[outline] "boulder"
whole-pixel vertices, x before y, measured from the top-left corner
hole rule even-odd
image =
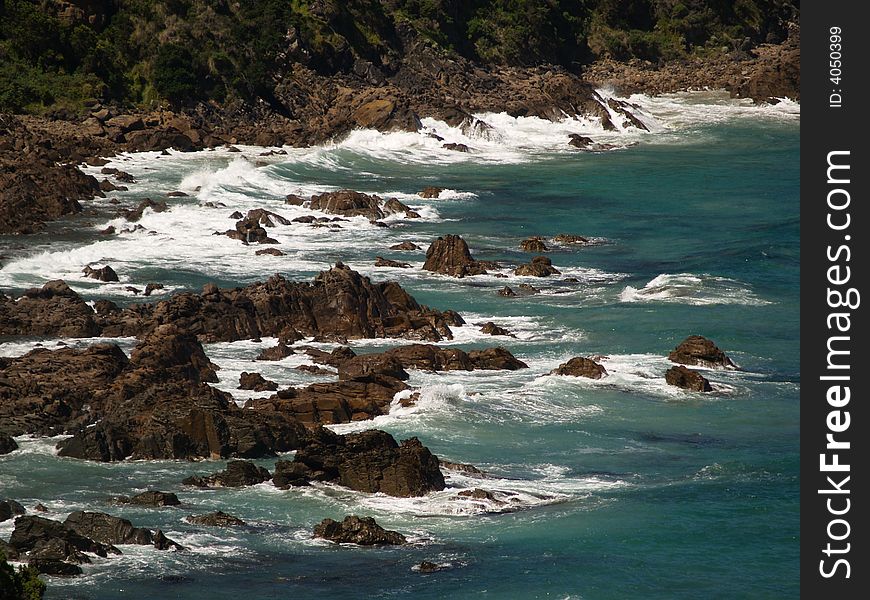
[[[433,186],[426,186],[422,191],[418,192],[418,196],[427,199],[438,198],[445,189]]]
[[[146,209],[150,209],[152,212],[161,213],[170,209],[165,201],[154,201],[149,198],[146,198],[139,203],[135,209],[129,210],[122,210],[122,213],[126,220],[130,222],[136,222],[141,219]]]
[[[487,272],[484,264],[477,261],[473,258],[464,239],[457,235],[446,235],[435,240],[430,246],[426,254],[426,260],[423,266],[424,270],[440,273],[456,277],[485,274]]]
[[[242,372],[239,381],[239,389],[246,390],[250,390],[258,392],[269,391],[274,391],[278,389],[277,383],[264,379],[261,374],[257,373]]]
[[[110,266],[107,265],[97,270],[87,265],[83,270],[84,276],[104,282],[118,282],[119,279],[116,273]]]
[[[6,521],[15,517],[25,514],[26,510],[21,504],[16,501],[9,499],[0,501],[0,522]]]
[[[316,526],[314,530],[314,536],[338,543],[351,543],[361,545],[401,545],[406,543],[406,538],[398,532],[386,530],[377,524],[373,518],[368,517],[346,516],[341,523],[328,518]]]
[[[421,249],[419,246],[409,241],[405,241],[398,244],[396,244],[390,247],[391,250],[412,251]]]
[[[411,219],[416,218],[420,218],[420,214],[413,210],[402,202],[395,198],[390,198],[383,204],[383,212],[385,216],[390,216],[390,215],[403,213],[405,217]]]
[[[0,294],[0,335],[6,336],[19,335],[47,337],[92,337],[100,334],[100,328],[96,321],[93,309],[74,291],[62,280],[48,281],[42,288],[27,289],[19,299],[13,299]]]
[[[0,433],[0,455],[8,454],[18,449],[18,445],[14,439],[9,435]]]
[[[405,100],[398,99],[394,97],[386,97],[372,100],[361,105],[354,111],[351,117],[358,127],[376,129],[380,131],[404,131],[417,132],[422,126],[418,116],[413,111]]]
[[[264,249],[260,249],[255,251],[255,255],[259,256],[263,255],[280,256],[286,255],[281,251],[275,248],[266,248]]]
[[[64,522],[64,526],[84,537],[109,545],[126,544],[149,545],[153,544],[153,533],[147,529],[134,527],[130,521],[125,519],[98,512],[75,511],[68,516]]]
[[[581,357],[574,357],[567,362],[562,364],[551,372],[552,375],[563,375],[596,379],[600,379],[608,374],[606,369],[601,365],[589,358]]]
[[[520,249],[526,252],[540,253],[549,251],[542,238],[537,236],[535,237],[531,237],[524,240],[520,243]]]
[[[517,294],[512,290],[513,289],[505,285],[505,287],[501,289],[498,291],[498,295],[504,297],[515,297]]]
[[[377,256],[374,265],[376,267],[408,268],[412,268],[409,263],[405,263]]]
[[[517,337],[506,329],[501,327],[490,321],[483,324],[481,327],[480,331],[485,334],[496,336],[504,336]]]
[[[429,492],[444,489],[445,485],[444,478],[438,466],[438,459],[414,437],[399,444],[386,432],[375,430],[341,436],[319,427],[314,433],[310,442],[296,453],[293,461],[281,461],[277,462],[273,481],[277,488],[285,488],[312,480],[337,483],[355,490],[370,493],[380,492],[388,495],[400,497],[422,496]]]
[[[346,217],[363,216],[372,221],[382,219],[385,215],[380,206],[381,199],[376,196],[371,196],[351,190],[341,190],[312,196],[309,205],[310,210],[318,210],[330,214],[337,214]]]
[[[587,137],[579,134],[573,133],[569,135],[569,140],[568,144],[573,147],[584,149],[589,147],[594,143],[592,138]]]
[[[272,478],[267,469],[260,467],[249,461],[239,460],[233,460],[228,463],[226,469],[205,477],[193,476],[185,479],[183,483],[200,487],[242,487],[256,485]]]
[[[152,490],[140,493],[130,498],[130,503],[136,505],[160,507],[167,506],[179,506],[180,502],[176,494]]]
[[[252,220],[266,227],[274,227],[276,222],[282,225],[290,225],[291,221],[278,214],[264,209],[261,208],[249,210],[245,218],[249,220]]]
[[[542,256],[535,256],[529,264],[521,265],[514,270],[515,275],[522,276],[547,277],[554,274],[560,274],[560,272],[552,266],[552,261],[548,257]]]
[[[279,342],[277,346],[265,349],[257,356],[255,360],[262,361],[278,361],[295,354],[295,351],[287,345]]]
[[[675,366],[668,369],[665,375],[666,382],[671,385],[692,391],[701,392],[711,392],[712,388],[708,380],[699,373],[682,366]]]
[[[63,523],[37,516],[20,516],[15,521],[15,528],[9,540],[9,544],[13,546],[20,552],[30,551],[47,544],[52,540],[57,540],[61,543],[60,547],[67,551],[64,560],[78,557],[81,552],[88,552],[103,557],[107,557],[109,553],[120,554],[119,550],[110,544],[99,542],[80,534]],[[57,548],[58,542],[51,542]]]
[[[149,296],[155,291],[164,289],[164,285],[159,283],[149,283],[145,285],[144,296]]]
[[[467,145],[460,143],[446,143],[442,145],[442,148],[449,150],[466,153],[469,152],[469,148]]]
[[[727,368],[736,369],[737,367],[725,353],[716,346],[714,342],[700,335],[692,335],[683,340],[668,356],[669,360],[681,364],[699,366],[710,368]]]
[[[468,356],[472,363],[475,369],[492,370],[515,370],[529,368],[527,364],[517,359],[507,350],[499,347],[480,350],[469,351]]]
[[[190,515],[185,519],[192,524],[213,527],[238,527],[247,526],[246,522],[238,518],[221,511],[214,512],[201,515]]]

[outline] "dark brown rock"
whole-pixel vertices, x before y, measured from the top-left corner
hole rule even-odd
[[[485,274],[487,272],[484,264],[474,259],[469,250],[467,243],[458,235],[446,235],[437,239],[432,243],[427,251],[423,269],[456,277]]]
[[[25,514],[25,508],[19,503],[10,499],[6,499],[1,501],[0,502],[0,522],[5,521],[17,516]]]
[[[119,279],[116,273],[110,266],[107,265],[97,270],[87,265],[82,272],[86,275],[84,276],[104,282],[118,282]]]
[[[409,241],[405,241],[398,244],[396,244],[390,247],[391,250],[412,251],[421,249],[419,246]]]
[[[547,277],[554,274],[561,274],[558,270],[552,266],[552,262],[548,257],[542,256],[535,256],[529,264],[521,265],[515,269],[515,275],[522,276]]]
[[[671,385],[692,391],[701,392],[711,392],[712,388],[708,380],[699,373],[682,366],[674,366],[667,370],[665,377],[667,383]]]
[[[442,148],[459,152],[465,153],[469,152],[469,148],[467,145],[460,143],[447,143],[442,145]]]
[[[277,361],[292,355],[296,353],[294,350],[285,344],[279,342],[279,344],[274,347],[265,349],[257,356],[255,360],[264,361]]]
[[[517,295],[510,287],[506,286],[505,287],[498,291],[498,295],[504,297],[514,297]]]
[[[524,240],[520,243],[520,249],[526,252],[530,252],[537,253],[546,252],[549,250],[541,237],[531,237]]]
[[[264,379],[261,374],[257,373],[242,372],[239,381],[239,389],[246,390],[250,390],[258,392],[267,391],[274,391],[278,389],[277,383]]]
[[[64,526],[82,536],[109,545],[124,544],[153,545],[153,533],[147,529],[134,527],[130,521],[103,513],[78,511],[70,514],[64,522]]]
[[[255,251],[255,255],[259,256],[263,255],[280,256],[286,255],[281,251],[275,248],[266,248],[264,249],[260,249]]]
[[[213,527],[242,527],[248,525],[245,521],[221,511],[214,512],[201,515],[190,515],[185,519],[192,524]]]
[[[9,435],[0,433],[0,455],[8,454],[18,449],[18,445],[14,439]]]
[[[233,460],[228,463],[226,469],[205,477],[193,476],[184,480],[184,484],[195,485],[199,487],[244,487],[262,483],[271,479],[271,475],[267,469],[260,467],[249,461],[239,460]]]
[[[380,206],[380,198],[376,196],[371,196],[351,190],[334,191],[312,196],[309,205],[310,210],[318,210],[330,214],[338,214],[346,217],[363,216],[372,221],[382,219],[385,215]]]
[[[164,289],[164,285],[159,283],[148,283],[145,287],[143,296],[150,296],[154,291]]]
[[[504,336],[517,337],[506,329],[498,326],[491,321],[483,324],[480,330],[481,332],[489,335],[498,336]]]
[[[669,360],[680,364],[693,365],[711,368],[737,368],[730,358],[710,340],[702,336],[692,335],[683,340],[668,356]]]
[[[399,262],[394,260],[384,258],[377,255],[374,265],[376,267],[382,267],[405,268],[411,268],[411,265],[408,263]]]
[[[130,503],[138,505],[159,507],[166,506],[179,506],[180,502],[176,494],[157,491],[145,491],[130,498]]]
[[[77,293],[61,280],[47,282],[41,289],[33,288],[25,291],[21,298],[14,300],[0,293],[0,335],[16,335],[66,337],[89,337],[99,335],[100,329],[96,322],[94,312]]]
[[[386,530],[377,524],[373,518],[369,517],[346,516],[342,522],[337,522],[332,519],[325,519],[314,528],[314,537],[323,538],[338,543],[351,543],[361,545],[401,545],[406,543],[406,538],[398,532]]]
[[[136,222],[141,219],[145,210],[149,208],[152,212],[161,213],[169,210],[169,207],[165,201],[154,201],[149,198],[146,198],[139,203],[135,209],[122,211],[123,216],[130,222]]]
[[[110,544],[101,543],[82,535],[60,522],[37,516],[20,516],[15,521],[15,528],[9,540],[9,544],[13,546],[20,552],[31,551],[43,546],[53,540],[58,540],[65,552],[64,560],[77,559],[82,552],[90,552],[102,557],[107,557],[109,553],[120,554],[119,550]],[[78,559],[76,562],[85,562]]]
[[[427,199],[438,198],[443,191],[443,188],[432,186],[428,186],[418,193],[419,196]]]
[[[585,237],[577,235],[570,234],[566,234],[562,233],[555,236],[552,240],[556,243],[563,244],[579,244],[584,245],[589,243],[589,239]]]
[[[550,373],[554,375],[563,375],[595,379],[599,379],[607,375],[606,369],[601,365],[589,358],[581,357],[574,357],[567,362],[562,364]]]

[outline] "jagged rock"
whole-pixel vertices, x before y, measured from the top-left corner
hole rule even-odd
[[[164,285],[159,283],[148,283],[145,287],[143,296],[150,296],[154,291],[164,289]]]
[[[390,247],[391,250],[412,251],[421,249],[419,246],[409,241],[405,241],[398,244],[396,244]]]
[[[483,324],[480,330],[481,332],[489,335],[498,336],[504,336],[517,337],[506,329],[496,325],[491,321]]]
[[[527,364],[515,358],[510,352],[505,349],[500,347],[475,350],[469,352],[468,356],[474,366],[475,369],[492,370],[516,370],[524,368],[529,368]]]
[[[296,206],[301,206],[307,201],[303,198],[295,194],[288,194],[285,198],[285,204]]]
[[[497,501],[494,495],[490,491],[479,488],[472,489],[459,491],[457,495],[464,498],[469,498],[479,500],[484,500]]]
[[[335,375],[335,373],[327,369],[322,368],[315,365],[301,365],[294,368],[297,369],[296,370],[314,375]]]
[[[337,483],[355,490],[370,493],[379,492],[398,497],[418,496],[445,488],[444,478],[438,466],[438,459],[415,438],[403,441],[400,446],[387,432],[375,430],[341,436],[321,428],[315,431],[310,442],[296,454],[293,461],[278,461],[273,480],[276,487],[283,488],[303,484],[313,480]]]
[[[498,291],[498,295],[504,297],[514,297],[517,295],[510,287],[506,286],[505,287]]]
[[[710,340],[702,336],[692,335],[683,340],[668,356],[669,360],[678,363],[713,368],[737,368],[730,358]]]
[[[422,197],[427,199],[438,198],[443,191],[443,188],[432,186],[426,186],[422,191],[418,192],[418,196]]]
[[[166,506],[179,506],[180,502],[176,494],[157,491],[145,491],[130,498],[130,503],[133,504],[147,506],[155,506],[159,507]]]
[[[247,526],[246,522],[238,518],[221,511],[214,512],[201,515],[189,515],[186,519],[189,523],[197,525],[216,527],[238,527]]]
[[[41,512],[46,513],[44,512],[49,512],[47,508],[43,504],[39,503],[33,509],[37,512]]]
[[[566,234],[562,233],[555,236],[552,240],[556,243],[563,244],[589,244],[589,239],[585,237],[577,235],[570,234]]]
[[[0,501],[0,522],[5,521],[17,516],[25,514],[25,509],[19,502],[9,499]]]
[[[310,210],[318,210],[330,214],[338,214],[346,217],[363,216],[372,221],[382,219],[385,215],[380,206],[380,198],[351,190],[341,190],[312,196],[309,205]]]
[[[569,140],[568,144],[574,147],[584,149],[588,147],[593,144],[593,139],[579,134],[573,133],[569,135]]]
[[[395,198],[390,198],[383,204],[383,212],[385,216],[388,216],[394,214],[404,213],[407,219],[421,218],[421,215],[397,199]]]
[[[264,249],[260,249],[255,251],[255,255],[259,256],[263,255],[282,256],[286,255],[281,251],[275,248],[266,248]]]
[[[268,470],[258,466],[249,461],[235,460],[228,463],[226,469],[206,477],[194,476],[185,479],[183,483],[200,487],[244,487],[259,484],[272,478]]]
[[[117,274],[110,266],[107,265],[97,270],[87,265],[83,270],[84,276],[104,282],[118,282],[119,280]]]
[[[563,375],[595,379],[599,379],[607,375],[606,369],[601,365],[589,358],[581,357],[574,357],[567,362],[562,364],[550,373],[554,375]]]
[[[254,243],[265,244],[278,244],[277,240],[269,237],[265,229],[257,218],[246,217],[236,222],[235,230],[229,230],[225,232],[227,236],[240,241],[246,244]]]
[[[15,547],[19,552],[30,551],[43,546],[53,540],[57,540],[64,544],[60,546],[67,552],[62,560],[78,559],[81,552],[90,552],[102,557],[107,557],[109,553],[120,554],[119,550],[112,545],[101,543],[82,535],[60,522],[37,516],[20,516],[15,521],[15,528],[9,540],[9,544]],[[75,562],[84,562],[79,559]]]
[[[161,550],[168,550],[179,551],[186,550],[183,546],[166,537],[160,529],[157,529],[153,535],[153,544],[156,549]]]
[[[376,129],[380,131],[403,131],[416,132],[422,126],[418,116],[410,108],[405,100],[392,97],[374,99],[363,104],[354,111],[351,118],[359,127]]]
[[[282,225],[290,225],[291,221],[278,214],[264,209],[261,208],[249,210],[245,218],[249,220],[253,220],[266,227],[274,227],[276,222]]]
[[[434,562],[428,561],[423,561],[416,566],[416,571],[425,574],[437,572],[445,569],[446,568]]]
[[[8,454],[18,449],[18,445],[14,439],[9,435],[4,434],[0,433],[0,455]]]
[[[239,381],[239,389],[246,390],[250,390],[258,392],[267,391],[274,391],[278,389],[278,384],[272,381],[266,380],[261,374],[257,373],[242,372]]]
[[[126,544],[149,545],[153,544],[153,533],[148,529],[134,527],[130,521],[125,519],[98,512],[75,511],[68,516],[64,522],[64,526],[84,537],[89,538],[107,545]]]
[[[515,275],[520,276],[546,277],[555,274],[560,274],[560,272],[552,266],[552,261],[548,257],[542,256],[535,256],[529,264],[521,265],[515,269]]]
[[[521,283],[518,287],[522,293],[532,295],[539,293],[540,290],[530,284],[525,283]]]
[[[345,346],[341,346],[328,353],[324,351],[315,348],[307,347],[305,349],[306,354],[311,357],[313,361],[320,364],[324,364],[335,367],[339,366],[344,362],[355,357],[356,353],[350,348]]]
[[[275,347],[265,349],[257,356],[255,360],[262,361],[277,361],[292,355],[296,353],[294,350],[285,344],[279,342]]]
[[[467,243],[459,235],[446,235],[437,239],[432,243],[427,251],[423,269],[456,277],[485,274],[487,264],[475,260],[470,253]]]
[[[152,212],[161,213],[170,209],[165,201],[154,201],[149,198],[146,198],[140,202],[136,209],[130,210],[123,210],[122,213],[126,220],[132,222],[136,222],[141,219],[145,210],[149,208]]]
[[[682,366],[675,366],[668,369],[665,375],[666,382],[671,385],[692,391],[701,392],[708,392],[713,390],[708,380],[699,373]]]
[[[405,268],[411,268],[411,265],[409,263],[405,263],[383,258],[384,257],[377,256],[374,265],[376,267],[382,267]]]
[[[465,153],[469,152],[469,148],[467,145],[460,143],[447,143],[442,145],[442,148],[459,152]]]
[[[439,466],[444,469],[456,471],[469,475],[484,477],[485,473],[473,465],[442,460],[439,460]]]
[[[19,335],[57,337],[90,337],[99,335],[100,328],[96,322],[94,312],[79,295],[75,292],[62,280],[53,280],[38,288],[30,288],[17,300],[7,297],[0,292],[0,335]]]
[[[542,238],[540,237],[531,237],[524,240],[520,243],[520,249],[526,252],[540,253],[549,251]]]
[[[342,522],[337,522],[332,519],[326,518],[314,528],[314,537],[323,538],[338,543],[352,543],[360,545],[401,545],[406,543],[406,538],[398,532],[386,530],[377,524],[373,518],[369,517],[346,516]]]

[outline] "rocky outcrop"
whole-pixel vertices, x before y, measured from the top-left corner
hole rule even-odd
[[[83,269],[83,273],[86,277],[103,282],[118,282],[119,279],[117,274],[111,266],[107,265],[97,269],[87,266]]]
[[[255,360],[262,361],[278,361],[295,354],[295,351],[287,345],[279,342],[276,346],[264,349],[256,358]]]
[[[63,337],[90,337],[99,335],[100,328],[96,321],[94,312],[77,293],[61,280],[54,280],[44,284],[42,288],[34,288],[27,290],[18,300],[7,297],[0,292],[0,335],[6,336],[17,335]]]
[[[438,198],[445,189],[433,186],[428,186],[421,190],[418,194],[421,198],[428,199]]]
[[[75,511],[68,516],[63,524],[68,529],[82,536],[107,545],[127,544],[144,545],[154,545],[159,549],[166,549],[173,548],[177,550],[184,549],[181,545],[164,537],[159,544],[155,533],[145,528],[134,527],[129,520],[98,512]]]
[[[244,390],[249,390],[258,392],[269,391],[276,391],[278,388],[278,384],[272,381],[266,380],[261,374],[257,373],[242,372],[239,379],[239,389]]]
[[[395,337],[435,341],[452,337],[445,314],[419,304],[398,284],[392,282],[376,283],[340,263],[333,268],[320,273],[312,283],[293,283],[276,274],[265,282],[230,290],[222,290],[211,284],[205,286],[201,294],[181,293],[156,304],[140,304],[106,316],[101,320],[103,335],[141,335],[162,323],[173,323],[181,329],[192,333],[204,342],[231,341],[272,336],[283,339],[298,336],[299,332],[307,336],[342,336],[348,338]]]
[[[60,522],[36,516],[23,516],[15,519],[15,528],[9,540],[9,544],[16,548],[20,553],[26,552],[30,553],[37,552],[48,544],[58,545],[63,552],[63,557],[54,559],[75,563],[90,562],[82,553],[87,552],[106,558],[109,554],[120,554],[119,550],[110,544],[102,543],[82,535]]]
[[[170,506],[177,506],[181,504],[176,494],[150,490],[136,495],[132,497],[119,497],[115,502],[134,504],[132,505],[159,507]]]
[[[18,449],[18,444],[10,435],[6,434],[0,433],[0,455],[8,454]]]
[[[243,487],[260,484],[271,479],[271,475],[267,469],[260,467],[249,461],[235,460],[228,463],[225,470],[204,477],[195,475],[187,478],[182,483],[199,487]]]
[[[696,371],[691,370],[683,366],[676,366],[669,368],[665,375],[666,382],[671,385],[691,391],[702,392],[711,392],[712,388],[708,380]]]
[[[540,236],[534,236],[536,237],[531,237],[524,240],[520,243],[520,249],[526,252],[540,253],[550,251]]]
[[[22,505],[14,500],[6,499],[0,501],[0,522],[6,521],[15,517],[25,514],[26,511]]]
[[[288,416],[266,411],[249,411],[238,408],[231,396],[207,385],[206,381],[216,381],[216,375],[199,342],[190,334],[181,332],[173,325],[161,325],[145,337],[132,353],[129,362],[110,384],[100,391],[92,402],[84,424],[95,424],[78,430],[73,436],[59,444],[59,455],[103,461],[121,460],[128,457],[149,459],[213,457],[260,457],[296,448],[305,434],[302,425]]]
[[[669,360],[677,363],[712,368],[729,368],[736,369],[737,367],[725,353],[716,346],[714,342],[702,336],[692,335],[683,340],[668,356]]]
[[[211,527],[242,527],[247,526],[246,522],[238,518],[221,511],[214,512],[201,515],[190,515],[185,519],[192,524]]]
[[[437,458],[414,437],[397,444],[394,438],[386,432],[375,430],[341,436],[320,427],[313,435],[311,442],[297,452],[293,461],[278,461],[273,479],[275,487],[284,488],[307,484],[311,481],[323,481],[336,483],[358,491],[373,493],[379,492],[398,497],[421,496],[429,492],[444,489],[445,483]]]
[[[464,239],[457,235],[446,235],[437,239],[432,243],[427,251],[423,269],[434,272],[457,277],[485,274],[488,268],[498,268],[491,263],[476,261],[472,256]]]
[[[584,377],[596,380],[606,376],[607,372],[605,368],[590,358],[582,357],[574,357],[567,362],[562,364],[551,372],[552,375],[564,375],[578,377]]]
[[[501,327],[490,321],[481,325],[480,331],[485,334],[496,336],[502,336],[517,337],[506,329]]]
[[[363,216],[374,222],[383,218],[385,214],[381,209],[381,199],[376,196],[372,196],[351,190],[334,191],[312,196],[308,206],[311,210],[316,210],[330,214],[337,214],[346,217]]]
[[[367,546],[374,545],[401,545],[406,543],[406,538],[396,531],[386,530],[376,523],[374,519],[370,517],[346,516],[342,522],[327,518],[315,527],[314,536],[338,543],[350,543]]]
[[[520,265],[514,270],[515,275],[520,276],[548,277],[548,276],[561,273],[556,268],[552,266],[552,261],[548,257],[542,256],[535,256],[529,264]]]

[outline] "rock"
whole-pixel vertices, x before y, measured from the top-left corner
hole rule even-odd
[[[247,523],[238,518],[220,511],[200,515],[190,515],[185,519],[191,524],[214,527],[238,527],[247,526]]]
[[[601,365],[589,358],[581,357],[574,357],[567,362],[562,364],[551,372],[552,375],[563,375],[595,379],[599,379],[607,375],[606,369]]]
[[[432,186],[426,186],[422,191],[418,192],[418,196],[422,197],[427,199],[438,198],[443,191],[443,188],[436,187]]]
[[[406,543],[406,538],[400,533],[384,529],[376,523],[374,519],[369,517],[346,516],[342,522],[337,522],[332,519],[326,518],[314,528],[314,536],[338,543],[351,543],[361,545],[401,545]]]
[[[475,350],[469,352],[468,356],[474,366],[475,369],[492,370],[516,370],[524,368],[529,368],[527,364],[515,358],[510,352],[505,349],[500,347]]]
[[[167,493],[159,491],[145,491],[130,498],[130,503],[138,505],[159,507],[166,506],[179,506],[180,502],[176,494],[172,493]]]
[[[483,264],[475,260],[470,253],[467,243],[458,235],[446,235],[437,239],[432,243],[427,251],[423,269],[456,277],[485,274],[487,272]]]
[[[439,460],[439,466],[444,469],[456,471],[469,475],[484,477],[485,473],[473,465],[442,460]]]
[[[474,499],[479,500],[484,500],[497,501],[493,494],[486,490],[479,488],[473,488],[475,489],[461,490],[457,495],[461,497]]]
[[[116,273],[110,266],[107,265],[97,270],[87,265],[83,270],[84,276],[104,282],[118,282],[119,279]]]
[[[153,533],[147,529],[134,527],[130,521],[103,513],[78,511],[70,514],[64,522],[64,526],[82,536],[107,545],[126,544],[149,545],[153,544]]]
[[[562,233],[555,236],[552,240],[556,243],[563,244],[589,244],[589,239],[582,236],[570,234],[566,234]]]
[[[10,499],[6,499],[1,501],[0,502],[0,522],[5,521],[17,516],[25,514],[25,508],[19,503]]]
[[[542,238],[540,237],[531,237],[522,241],[520,245],[521,251],[539,253],[549,251]]]
[[[716,346],[714,342],[702,336],[692,335],[683,340],[668,356],[669,360],[677,363],[712,368],[727,368],[736,369],[737,367],[725,353]]]
[[[277,346],[265,349],[257,356],[255,360],[262,361],[277,361],[292,355],[296,353],[294,350],[285,344],[279,342]]]
[[[380,131],[404,131],[417,132],[422,126],[418,117],[408,105],[406,101],[391,97],[373,99],[363,104],[353,112],[351,118],[358,127],[376,129]]]
[[[665,375],[666,382],[671,385],[692,391],[701,392],[711,392],[712,388],[708,380],[698,373],[683,366],[675,366],[668,369]]]
[[[182,551],[186,549],[183,546],[166,537],[160,529],[157,529],[153,535],[153,544],[156,549],[161,550],[165,550]]]
[[[182,483],[199,487],[244,487],[259,484],[272,478],[268,470],[258,466],[249,461],[239,460],[233,460],[228,463],[226,469],[205,477],[193,476],[186,479]]]
[[[391,250],[412,251],[421,249],[419,246],[409,241],[405,241],[398,244],[396,244],[390,247]]]
[[[539,293],[540,290],[530,284],[525,283],[521,283],[518,287],[522,293],[533,295]]]
[[[159,283],[148,283],[145,287],[143,296],[150,296],[154,291],[164,289],[164,285]]]
[[[246,217],[236,222],[235,230],[228,230],[225,234],[229,237],[239,240],[246,244],[252,243],[269,244],[278,244],[277,240],[269,237],[264,227],[260,223],[260,219],[251,217]]]
[[[119,550],[110,544],[101,543],[82,535],[60,522],[36,516],[20,516],[15,521],[15,528],[9,540],[10,545],[14,546],[19,552],[30,551],[44,546],[54,540],[55,548],[60,547],[66,552],[63,560],[73,559],[77,562],[81,562],[79,555],[83,552],[93,553],[106,558],[109,553],[120,554]]]
[[[560,274],[560,272],[552,266],[552,262],[548,257],[542,256],[537,256],[532,259],[531,263],[518,266],[514,272],[516,276],[522,276],[547,277],[554,274]]]
[[[145,127],[142,118],[136,115],[121,115],[110,118],[104,123],[110,127],[118,127],[122,132],[126,133],[132,131],[142,130]]]
[[[258,392],[269,391],[274,391],[278,389],[277,383],[264,379],[261,374],[257,373],[242,372],[239,381],[239,389],[246,390],[250,390]]]
[[[371,196],[350,190],[335,191],[312,196],[309,205],[310,210],[318,210],[330,214],[338,214],[346,217],[363,216],[372,221],[376,221],[386,216],[380,207],[380,199],[376,196]]]
[[[259,256],[263,255],[280,256],[286,255],[281,251],[275,248],[266,248],[264,249],[260,249],[255,251],[255,255]]]
[[[252,220],[266,227],[274,227],[276,222],[282,225],[290,225],[291,221],[276,213],[261,208],[249,210],[245,218],[245,219]]]
[[[314,365],[301,365],[294,368],[297,369],[296,370],[314,375],[335,375],[336,373],[327,369],[322,368]]]
[[[390,198],[383,204],[383,212],[386,217],[395,214],[404,213],[406,218],[412,219],[421,217],[420,214],[415,211],[395,198]]]
[[[126,220],[130,222],[136,222],[141,219],[145,210],[149,208],[152,212],[161,213],[169,210],[169,208],[165,201],[154,201],[149,198],[146,198],[139,203],[136,209],[130,210],[122,210],[122,213]]]
[[[571,133],[573,134],[569,134],[569,140],[568,144],[573,147],[584,149],[594,144],[592,138],[586,137],[575,133]]]
[[[285,198],[285,204],[297,206],[302,206],[306,201],[305,199],[297,195],[293,194],[288,194]]]
[[[127,183],[136,183],[135,178],[130,174],[124,171],[116,170],[114,174],[115,179],[122,182]]]
[[[125,286],[124,290],[131,293],[134,295],[138,295],[142,290],[133,286]]]
[[[294,218],[291,222],[296,223],[301,223],[306,224],[315,223],[317,220],[315,216],[309,215],[306,215]]]
[[[376,267],[382,267],[405,268],[411,268],[411,265],[409,263],[405,263],[383,258],[384,257],[377,256],[374,265]]]
[[[58,577],[70,577],[80,575],[84,572],[78,565],[63,561],[49,558],[42,558],[38,551],[36,556],[30,557],[27,564],[38,571],[38,573]],[[56,553],[50,553],[49,556]]]
[[[33,509],[37,512],[43,512],[41,513],[49,512],[48,510],[43,504],[39,503]]]
[[[305,350],[306,354],[310,356],[314,362],[335,367],[339,367],[342,363],[355,357],[356,353],[349,347],[344,346],[333,349],[330,353],[314,348],[306,347]]]
[[[0,455],[8,454],[18,449],[18,445],[14,439],[9,435],[4,434],[0,433]]]
[[[116,229],[114,226],[110,225],[104,229],[98,232],[102,235],[112,235],[116,234]]]
[[[510,287],[506,286],[497,292],[499,296],[508,297],[514,297],[517,295]]]
[[[320,427],[313,433],[311,441],[297,452],[293,461],[281,461],[277,462],[273,481],[276,487],[285,488],[313,480],[337,483],[355,490],[370,493],[378,492],[397,497],[421,496],[429,492],[444,489],[445,485],[444,478],[438,466],[438,459],[414,437],[397,444],[393,437],[386,432],[374,430],[340,436]]]
[[[166,194],[166,197],[176,198],[181,197],[189,197],[189,194],[186,193],[181,191],[171,191]]]
[[[123,191],[127,189],[123,186],[116,186],[107,179],[103,179],[99,184],[99,188],[101,192]]]
[[[496,336],[504,336],[517,337],[507,330],[494,324],[492,321],[482,324],[480,331],[486,334]]]
[[[442,145],[442,148],[459,152],[463,152],[465,153],[469,152],[469,148],[467,145],[460,143],[447,143]]]
[[[446,568],[434,562],[428,561],[422,561],[415,569],[417,572],[427,574],[437,572],[445,569]]]

